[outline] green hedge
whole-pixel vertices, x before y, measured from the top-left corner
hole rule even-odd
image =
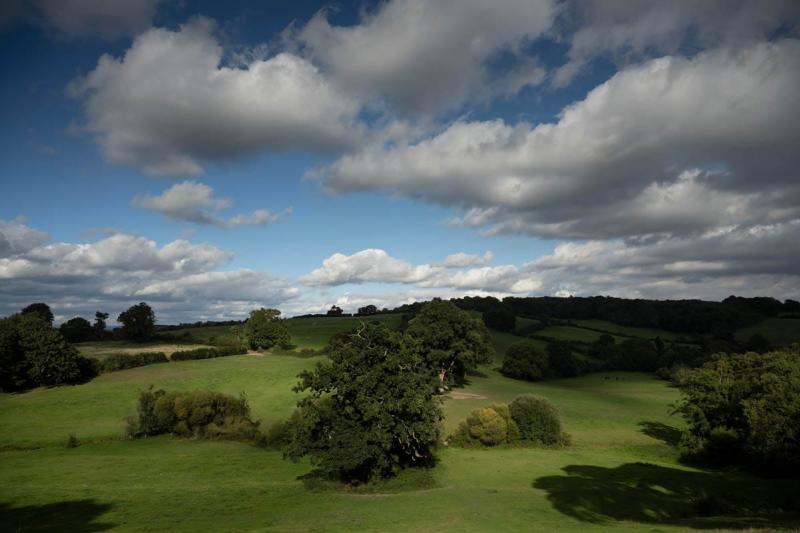
[[[105,359],[100,362],[100,368],[102,372],[111,372],[158,363],[167,363],[169,360],[164,352],[142,352],[141,353],[131,354],[116,353],[108,355]]]
[[[172,361],[180,361],[204,359],[214,358],[242,354],[243,352],[242,348],[235,346],[219,346],[221,347],[207,348],[200,348],[189,350],[176,351],[170,357]]]

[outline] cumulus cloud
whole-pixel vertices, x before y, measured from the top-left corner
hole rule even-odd
[[[286,52],[264,59],[254,59],[243,66],[226,66],[223,62],[223,48],[213,35],[214,23],[208,19],[195,17],[177,31],[151,29],[137,37],[122,57],[102,56],[94,70],[71,84],[69,93],[85,101],[88,130],[95,134],[105,155],[111,162],[136,167],[149,174],[180,177],[201,174],[205,161],[233,158],[262,151],[299,150],[324,151],[352,146],[361,134],[356,119],[359,103],[323,76],[315,66],[301,57]]]
[[[320,171],[326,187],[338,191],[381,189],[471,210],[457,222],[485,228],[488,233],[519,232],[548,237],[586,239],[636,237],[653,234],[685,235],[724,225],[777,222],[798,216],[797,203],[786,202],[787,197],[797,199],[797,169],[800,164],[800,92],[800,41],[789,39],[773,43],[761,43],[739,51],[717,50],[689,59],[664,57],[622,71],[591,91],[585,99],[565,108],[556,124],[509,124],[501,120],[454,123],[439,134],[414,142],[380,143],[344,157]]]
[[[490,291],[501,293],[529,293],[539,287],[539,281],[512,265],[486,266],[453,271],[455,261],[460,261],[463,267],[478,261],[489,260],[492,256],[471,256],[461,253],[448,256],[449,264],[438,265],[430,264],[414,265],[391,256],[383,249],[366,249],[350,255],[337,253],[324,260],[322,266],[314,270],[309,274],[300,278],[301,283],[316,286],[336,286],[345,284],[378,283],[392,283],[414,285],[419,288],[441,288]]]
[[[469,254],[461,252],[449,255],[444,259],[444,266],[451,268],[457,268],[478,265],[484,265],[490,262],[494,257],[493,252],[487,250],[483,255]]]
[[[0,11],[0,23],[11,24],[22,21],[32,22],[54,31],[61,36],[69,38],[88,37],[98,37],[111,40],[126,36],[133,36],[148,28],[155,14],[157,7],[164,0],[6,0]]]
[[[90,317],[98,308],[116,314],[133,303],[143,300],[153,302],[162,322],[242,316],[251,308],[266,305],[277,306],[297,296],[299,291],[287,281],[262,272],[244,269],[225,271],[219,269],[232,258],[232,254],[208,244],[194,244],[181,239],[159,246],[153,241],[140,236],[119,233],[88,243],[58,243],[44,244],[39,233],[36,246],[30,242],[0,259],[0,315],[14,312],[32,301],[45,301],[51,304],[60,320],[79,314]],[[14,222],[0,221],[0,229]]]
[[[550,28],[557,10],[554,0],[507,0],[489,3],[479,0],[432,2],[421,0],[392,0],[381,4],[372,12],[363,14],[358,24],[351,26],[334,26],[329,23],[326,10],[321,11],[306,25],[295,32],[293,39],[315,61],[320,63],[345,87],[362,94],[381,96],[399,110],[406,112],[432,112],[453,107],[470,98],[518,92],[523,86],[541,83],[545,71],[529,57],[517,53],[521,44],[538,37]],[[502,73],[492,72],[487,63],[502,51],[514,57],[513,67]]]
[[[160,195],[154,196],[145,194],[136,196],[131,202],[133,206],[159,213],[169,218],[201,224],[232,228],[247,225],[264,225],[277,221],[282,215],[290,213],[290,208],[277,214],[265,209],[260,209],[248,214],[239,214],[228,219],[220,218],[215,212],[229,207],[231,203],[230,199],[213,197],[214,190],[210,186],[197,182],[185,181],[174,185],[163,191]]]
[[[29,227],[24,223],[24,219],[20,217],[12,220],[4,220],[0,219],[0,258],[7,257],[26,252],[35,248],[49,239],[48,234]]]
[[[553,79],[555,86],[564,86],[594,57],[604,55],[623,63],[638,60],[650,54],[675,54],[685,47],[737,46],[766,38],[779,29],[793,30],[800,22],[800,4],[793,0],[706,0],[699,2],[660,2],[633,0],[610,2],[603,0],[577,0],[570,3],[565,15],[566,24],[574,28],[568,39],[570,46],[567,63],[557,70]]]

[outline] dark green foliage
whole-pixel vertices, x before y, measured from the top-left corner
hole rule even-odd
[[[514,342],[507,350],[505,358],[500,372],[509,377],[533,381],[538,381],[544,379],[549,373],[549,361],[548,356],[541,351],[536,344],[529,340]]]
[[[765,353],[771,349],[770,343],[763,334],[757,333],[750,337],[745,345],[745,350],[747,351],[759,353]]]
[[[455,433],[448,439],[449,444],[462,447],[485,446],[489,447],[504,444],[514,443],[520,439],[520,432],[510,413],[509,406],[502,404],[495,404],[489,407],[474,410],[465,421],[460,423]]]
[[[550,367],[554,374],[564,377],[572,377],[580,374],[580,365],[568,342],[555,340],[547,343],[546,349]]]
[[[148,340],[154,335],[156,318],[152,308],[144,302],[138,304],[121,313],[117,319],[122,324],[121,333],[124,338],[135,341],[140,342]]]
[[[278,346],[284,348],[288,347],[291,343],[289,331],[284,320],[280,319],[280,311],[276,309],[269,309],[261,308],[250,312],[250,316],[241,329],[241,335],[245,343],[250,349],[259,350],[266,350]]]
[[[172,434],[177,436],[250,441],[254,441],[259,438],[258,423],[251,420],[249,407],[244,396],[236,397],[214,391],[200,391],[180,392],[149,389],[140,393],[137,418],[128,419],[128,435],[133,438],[151,436],[162,434]]]
[[[449,302],[436,299],[423,306],[416,316],[409,321],[406,333],[413,341],[413,348],[419,352],[432,373],[438,377],[442,386],[453,384],[460,385],[464,383],[467,372],[475,371],[479,365],[489,363],[493,359],[494,351],[489,332],[481,319],[472,317],[469,313],[461,310]]]
[[[266,447],[276,449],[283,449],[289,445],[292,441],[295,428],[300,427],[302,412],[300,409],[296,409],[288,419],[276,421],[269,427],[264,436],[263,443]]]
[[[496,307],[487,310],[482,313],[482,317],[485,325],[490,328],[500,331],[513,332],[516,327],[516,315],[510,309],[503,307]]]
[[[559,414],[556,408],[545,398],[533,395],[522,395],[513,400],[509,406],[511,416],[518,428],[522,440],[547,444],[556,444],[562,441],[562,429]]]
[[[100,368],[102,372],[110,372],[149,365],[159,363],[167,363],[169,360],[164,352],[140,352],[142,353],[130,354],[117,353],[108,355],[100,364]]]
[[[237,346],[218,346],[211,348],[199,348],[188,350],[184,350],[173,352],[169,358],[173,361],[182,361],[214,358],[242,354],[242,349]]]
[[[358,308],[357,315],[364,316],[374,315],[374,314],[378,313],[378,308],[374,305],[371,304],[360,308]]]
[[[339,307],[335,305],[334,305],[327,311],[326,315],[329,316],[342,316],[343,314],[343,310]]]
[[[98,310],[95,314],[95,321],[93,325],[94,332],[97,339],[102,339],[105,335],[106,321],[110,314],[99,311]]]
[[[329,360],[318,363],[313,370],[302,372],[295,391],[309,391],[310,395],[299,403],[298,424],[293,428],[291,442],[286,449],[286,456],[294,460],[308,455],[324,474],[347,482],[368,480],[372,478],[393,476],[405,466],[428,466],[433,461],[433,450],[438,440],[442,416],[433,378],[419,351],[409,349],[403,335],[376,323],[361,325],[346,338],[341,338],[330,347]]]
[[[652,341],[644,339],[634,338],[630,338],[615,346],[613,355],[608,363],[607,368],[611,370],[639,371],[652,372],[663,366],[658,353]]]
[[[51,386],[78,382],[93,376],[91,365],[49,323],[42,320],[36,312],[32,312],[0,319],[0,387],[5,391],[20,390],[36,386]]]
[[[686,451],[701,458],[719,458],[720,450],[725,452],[725,459],[732,462],[744,459],[768,469],[778,469],[784,473],[800,470],[800,347],[795,345],[787,350],[757,354],[718,354],[700,368],[684,372],[679,385],[685,396],[675,410],[687,420],[688,428],[683,444]]]
[[[89,341],[95,337],[95,331],[90,322],[83,318],[79,317],[75,317],[62,324],[59,329],[60,332],[68,342],[75,343]]]
[[[21,310],[20,314],[24,315],[27,314],[34,314],[50,326],[53,324],[54,316],[49,306],[45,303],[34,303],[27,306]]]

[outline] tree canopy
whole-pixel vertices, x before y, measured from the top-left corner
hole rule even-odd
[[[49,306],[45,303],[40,302],[38,303],[33,303],[27,306],[21,310],[21,314],[28,314],[32,313],[37,315],[40,319],[47,323],[47,324],[52,325],[54,320],[54,316]]]
[[[409,321],[406,333],[412,340],[414,348],[422,354],[422,358],[439,379],[441,386],[464,383],[467,372],[475,371],[479,365],[491,362],[494,356],[494,350],[489,332],[481,319],[473,316],[449,302],[436,299],[424,305],[414,318]]]
[[[148,340],[154,335],[156,318],[152,308],[144,302],[142,302],[131,307],[119,315],[117,321],[123,324],[122,333],[125,338],[139,342]]]
[[[326,474],[345,481],[364,481],[377,476],[392,476],[405,466],[427,465],[433,460],[433,449],[439,438],[442,415],[436,392],[436,382],[419,352],[409,348],[403,335],[379,324],[362,324],[347,336],[339,336],[329,349],[330,359],[317,364],[313,370],[301,373],[296,391],[309,391],[310,395],[300,402],[301,416],[297,416],[292,439],[286,451],[288,457],[295,459],[307,456]]]
[[[276,309],[261,308],[256,310],[251,311],[248,319],[240,330],[245,344],[251,349],[258,350],[269,349],[275,346],[286,347],[290,345],[290,334],[287,326],[284,320],[280,319],[281,312]]]

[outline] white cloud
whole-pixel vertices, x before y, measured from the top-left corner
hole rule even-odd
[[[24,219],[20,217],[9,221],[0,219],[0,258],[26,252],[34,248],[47,241],[49,238],[46,233],[31,228],[24,224]]]
[[[140,236],[117,233],[90,243],[60,243],[27,245],[0,259],[0,314],[13,313],[32,301],[47,301],[60,320],[79,314],[91,317],[97,308],[115,315],[130,305],[142,300],[152,303],[162,323],[245,316],[251,308],[261,306],[278,306],[298,296],[298,290],[287,281],[262,272],[245,269],[225,271],[217,270],[232,258],[232,254],[207,244],[194,244],[184,240],[176,240],[159,247],[155,242]],[[14,222],[0,221],[0,229]]]
[[[568,62],[556,71],[553,82],[558,86],[566,85],[592,58],[602,55],[610,56],[620,63],[634,61],[653,53],[674,54],[688,43],[705,48],[721,45],[738,46],[769,37],[772,32],[782,28],[791,29],[800,22],[800,4],[794,0],[705,0],[697,2],[660,2],[633,0],[610,2],[603,0],[574,0],[566,11],[570,16],[567,23],[576,27],[569,39]]]
[[[423,0],[390,0],[379,5],[373,12],[364,14],[356,26],[331,26],[324,10],[292,36],[311,58],[325,66],[332,76],[349,89],[358,93],[386,98],[397,110],[414,112],[432,112],[457,106],[465,100],[516,92],[526,85],[541,83],[545,71],[530,58],[517,53],[519,46],[527,40],[535,39],[549,29],[557,10],[553,0],[507,0],[489,3],[479,0],[467,0],[430,2]],[[505,73],[490,72],[487,62],[501,51],[516,57],[516,66]]]
[[[663,58],[624,70],[590,92],[585,99],[565,108],[556,124],[507,124],[501,120],[454,123],[435,136],[414,142],[372,145],[342,158],[320,172],[326,187],[338,191],[383,189],[452,206],[473,208],[460,222],[485,227],[489,233],[518,232],[557,238],[606,238],[640,236],[656,233],[687,234],[721,225],[772,222],[798,217],[798,207],[785,199],[797,196],[796,177],[800,159],[800,91],[800,41],[792,39],[757,45],[736,53],[725,49],[702,54],[693,59]]]
[[[217,211],[230,207],[231,203],[229,199],[213,197],[213,189],[209,186],[198,182],[184,181],[170,187],[157,196],[145,195],[137,195],[132,201],[133,206],[159,213],[169,218],[201,224],[213,225],[231,228],[246,225],[264,225],[277,221],[282,215],[290,213],[292,209],[287,209],[279,213],[274,213],[265,209],[259,209],[249,214],[241,214],[234,216],[227,220],[218,216]]]
[[[85,99],[88,130],[96,134],[106,157],[113,163],[135,166],[152,175],[187,176],[201,174],[205,161],[233,158],[262,151],[299,149],[323,151],[351,146],[360,136],[356,118],[360,104],[329,81],[310,62],[286,52],[267,59],[256,59],[240,68],[222,64],[223,49],[213,35],[213,21],[195,17],[177,31],[152,29],[138,36],[121,59],[104,55],[91,73],[71,84],[70,93]]]
[[[21,21],[31,21],[53,31],[60,36],[69,38],[96,37],[112,40],[125,36],[133,36],[149,27],[158,6],[164,0],[3,0],[6,4],[0,11],[0,23],[10,24]]]
[[[457,268],[478,265],[484,265],[490,262],[494,257],[493,252],[487,251],[482,255],[468,254],[461,252],[449,255],[445,258],[444,265],[449,268]]]

